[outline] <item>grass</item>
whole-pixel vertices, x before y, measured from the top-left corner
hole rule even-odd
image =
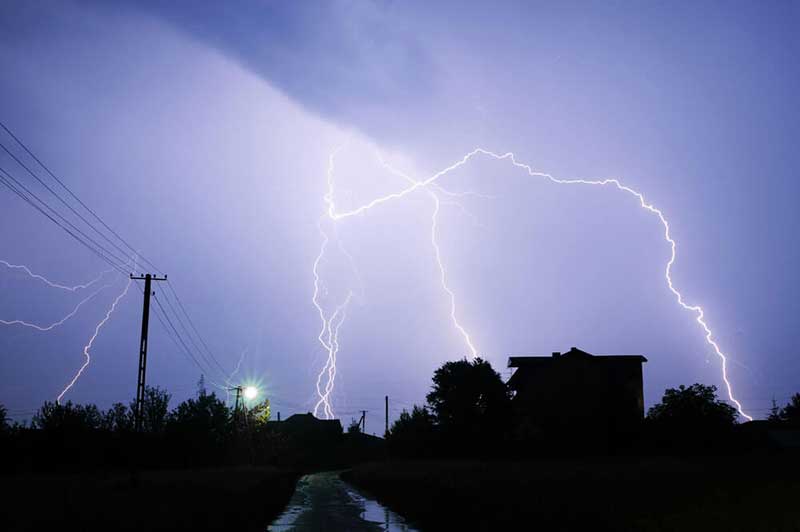
[[[796,458],[730,457],[702,461],[665,458],[558,460],[542,460],[522,462],[433,461],[421,462],[384,462],[361,465],[343,474],[345,479],[364,490],[424,530],[511,530],[534,529],[545,531],[707,531],[800,531],[800,467]]]
[[[4,494],[0,518],[0,529],[6,531],[43,530],[138,530],[190,530],[197,531],[230,529],[239,531],[262,530],[282,511],[292,494],[297,474],[271,468],[227,468],[221,469],[158,471],[133,473],[50,474],[29,474],[0,477],[0,488]]]

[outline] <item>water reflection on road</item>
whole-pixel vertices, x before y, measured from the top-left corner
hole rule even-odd
[[[296,490],[284,512],[267,529],[274,532],[293,531],[352,531],[417,532],[414,528],[408,526],[401,517],[376,501],[367,497],[348,484],[341,480],[336,472],[325,472],[303,476],[298,482]]]

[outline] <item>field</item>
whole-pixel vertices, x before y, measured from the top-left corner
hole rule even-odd
[[[282,511],[292,494],[297,476],[292,473],[269,468],[218,469],[144,472],[139,473],[43,474],[12,475],[0,477],[3,501],[0,517],[0,529],[7,531],[40,530],[190,530],[195,531],[228,529],[240,531],[265,530],[270,521]]]
[[[589,530],[606,531],[800,531],[800,468],[797,459],[773,457],[736,457],[700,459],[651,458],[566,460],[560,459],[519,462],[389,462],[366,464],[343,473],[345,479],[368,492],[424,530],[502,530],[533,529],[545,531]]]

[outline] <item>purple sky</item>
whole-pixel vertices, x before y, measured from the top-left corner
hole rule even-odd
[[[231,373],[246,349],[238,376],[261,382],[282,415],[314,409],[316,375],[324,364],[311,268],[322,244],[316,223],[324,213],[329,153],[346,143],[336,160],[334,202],[343,210],[408,186],[380,165],[375,151],[414,178],[427,178],[479,146],[501,153],[510,151],[533,168],[560,178],[618,178],[643,194],[668,217],[678,249],[672,277],[689,304],[700,304],[720,346],[730,355],[729,376],[746,411],[763,418],[774,396],[781,403],[800,388],[800,361],[797,356],[800,247],[797,234],[798,168],[800,12],[796,4],[743,2],[488,4],[405,2],[239,2],[233,7],[198,7],[195,2],[5,2],[0,9],[0,118],[107,223],[169,275],[195,325],[221,365]],[[658,220],[626,195],[607,188],[558,186],[529,176],[507,163],[478,158],[441,181],[451,191],[480,194],[442,200],[437,235],[460,320],[479,350],[505,377],[507,355],[544,354],[577,346],[592,353],[645,354],[645,397],[652,405],[667,386],[700,382],[722,386],[720,364],[691,315],[677,305],[662,276],[670,252]],[[383,395],[391,397],[393,415],[423,399],[435,367],[469,352],[453,323],[430,240],[433,200],[422,190],[333,224],[322,224],[351,253],[358,275],[334,245],[321,266],[327,312],[349,289],[357,292],[341,329],[333,410],[347,422],[359,409],[369,410],[367,430],[382,432]],[[60,392],[83,361],[83,347],[125,283],[110,276],[115,284],[82,307],[75,317],[49,333],[0,324],[0,400],[20,420]],[[5,188],[0,191],[0,257],[65,284],[85,283],[109,267]],[[105,406],[134,396],[141,296],[132,289],[93,343],[91,364],[66,398]],[[73,309],[83,296],[48,287],[0,265],[0,319],[52,323]],[[201,370],[173,344],[157,320],[151,328],[148,381],[173,390],[175,403],[193,394]],[[3,153],[0,164],[45,197],[45,191]],[[220,382],[222,371],[208,368],[207,378]]]

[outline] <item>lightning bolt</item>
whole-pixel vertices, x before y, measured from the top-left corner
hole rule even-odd
[[[61,325],[74,316],[83,305],[92,299],[102,291],[111,286],[111,283],[104,285],[79,302],[72,311],[58,321],[46,326],[42,326],[22,320],[6,320],[0,319],[0,324],[9,325],[19,325],[35,329],[42,332],[47,332]]]
[[[337,306],[334,311],[326,322],[326,328],[327,338],[320,340],[327,352],[327,359],[325,364],[317,377],[316,388],[319,399],[315,405],[314,410],[314,415],[318,417],[318,412],[321,406],[326,419],[332,419],[334,416],[330,402],[330,396],[334,388],[336,373],[336,359],[339,349],[339,342],[338,338],[339,330],[346,318],[346,310],[352,295],[352,291],[339,306]],[[327,372],[327,378],[324,391],[322,391],[321,386],[322,377]]]
[[[477,356],[478,351],[466,329],[459,323],[455,294],[448,285],[446,270],[437,238],[438,230],[438,215],[442,203],[436,192],[459,196],[459,193],[451,193],[442,188],[437,182],[440,178],[465,165],[478,156],[485,156],[498,161],[509,161],[514,167],[524,170],[530,177],[541,178],[560,185],[582,185],[602,187],[609,186],[634,197],[643,209],[655,215],[663,225],[665,241],[670,245],[671,254],[663,272],[667,285],[681,308],[692,313],[704,334],[705,340],[721,361],[722,376],[728,397],[742,417],[749,420],[754,419],[744,411],[742,405],[735,397],[727,370],[728,359],[714,338],[713,333],[705,319],[705,312],[701,306],[686,303],[682,294],[674,285],[671,273],[676,257],[677,243],[671,236],[669,223],[662,211],[646,200],[643,194],[623,184],[617,179],[588,180],[584,179],[559,179],[549,174],[535,171],[528,165],[518,161],[513,153],[500,154],[481,148],[475,148],[457,161],[422,181],[416,180],[389,166],[385,161],[381,160],[384,167],[408,181],[408,186],[396,192],[381,196],[353,209],[337,212],[334,200],[334,188],[333,179],[334,159],[340,148],[330,154],[328,169],[328,189],[323,199],[326,205],[327,217],[334,222],[362,214],[384,203],[401,199],[419,189],[425,190],[434,201],[431,230],[431,242],[440,274],[441,285],[450,302],[450,313],[454,326],[463,339],[472,356]],[[331,327],[338,310],[328,319],[318,301],[320,282],[318,267],[324,256],[329,239],[328,235],[320,229],[324,241],[313,267],[315,289],[313,301],[319,312],[323,325],[319,338],[320,342],[329,352],[328,360],[317,382],[317,392],[321,400],[317,404],[326,406],[326,415],[332,417],[329,407],[329,390],[333,389],[332,379],[335,375],[335,357],[338,350],[338,330],[343,318],[332,332]],[[320,388],[320,378],[327,367],[329,373],[328,386],[323,398]],[[329,339],[323,339],[327,330]]]
[[[440,281],[443,290],[446,294],[450,303],[450,316],[455,328],[462,337],[473,359],[478,355],[478,351],[472,341],[470,335],[458,319],[455,293],[451,289],[447,281],[447,273],[442,258],[441,250],[438,241],[438,218],[442,202],[437,193],[453,197],[463,197],[469,195],[473,195],[485,198],[491,197],[473,192],[451,192],[437,183],[432,182],[425,190],[434,202],[434,207],[431,220],[430,242],[434,250],[434,255],[440,274]],[[376,156],[382,166],[390,172],[406,180],[414,190],[423,184],[422,183],[389,164],[378,151]],[[460,203],[452,202],[462,207]]]
[[[331,238],[322,225],[325,215],[318,222],[317,227],[322,239],[319,252],[313,264],[312,271],[314,280],[313,287],[312,303],[317,310],[321,323],[321,330],[316,339],[326,352],[326,360],[316,379],[316,391],[318,398],[313,411],[315,416],[319,416],[321,408],[326,419],[332,419],[334,415],[330,401],[330,396],[334,389],[336,372],[336,360],[339,349],[339,331],[347,316],[347,309],[355,293],[351,289],[341,302],[335,303],[331,312],[326,312],[322,297],[330,295],[320,276],[319,269],[325,257]],[[329,208],[333,208],[334,184],[333,179],[336,155],[346,146],[347,142],[330,154],[328,163],[327,176],[327,191],[322,200]],[[361,279],[353,257],[345,248],[338,235],[334,235],[339,250],[346,258],[353,272],[361,285]],[[323,378],[325,383],[323,388]]]
[[[120,301],[128,292],[133,281],[130,277],[125,285],[124,290],[117,296],[108,310],[105,316],[96,326],[94,332],[89,341],[83,348],[84,362],[70,381],[57,397],[55,402],[59,403],[63,397],[75,384],[91,361],[90,351],[103,326],[107,323]]]
[[[0,263],[10,269],[16,269],[24,271],[29,277],[40,281],[46,284],[52,288],[73,292],[87,288],[98,282],[106,275],[114,271],[114,267],[102,272],[94,279],[86,283],[72,286],[65,285],[51,281],[43,276],[32,272],[27,266],[23,265],[12,264],[4,260],[0,259]]]
[[[102,271],[97,277],[85,283],[70,286],[55,282],[39,274],[35,273],[27,266],[16,264],[0,259],[0,263],[10,269],[22,270],[31,278],[43,282],[49,287],[75,293],[88,288],[100,281],[104,276],[114,271],[114,268]],[[96,326],[94,333],[83,351],[85,361],[68,384],[57,397],[56,401],[60,402],[63,396],[72,388],[91,361],[90,350],[101,329],[110,318],[118,303],[127,293],[132,280],[129,280],[122,293],[117,296],[104,318]],[[111,287],[113,283],[106,283],[83,299],[65,316],[52,324],[44,326],[22,320],[6,320],[0,319],[0,324],[11,326],[16,325],[32,328],[38,331],[47,332],[63,324],[74,316],[83,305],[91,300],[104,290]],[[136,258],[132,258],[132,264],[136,265]]]

